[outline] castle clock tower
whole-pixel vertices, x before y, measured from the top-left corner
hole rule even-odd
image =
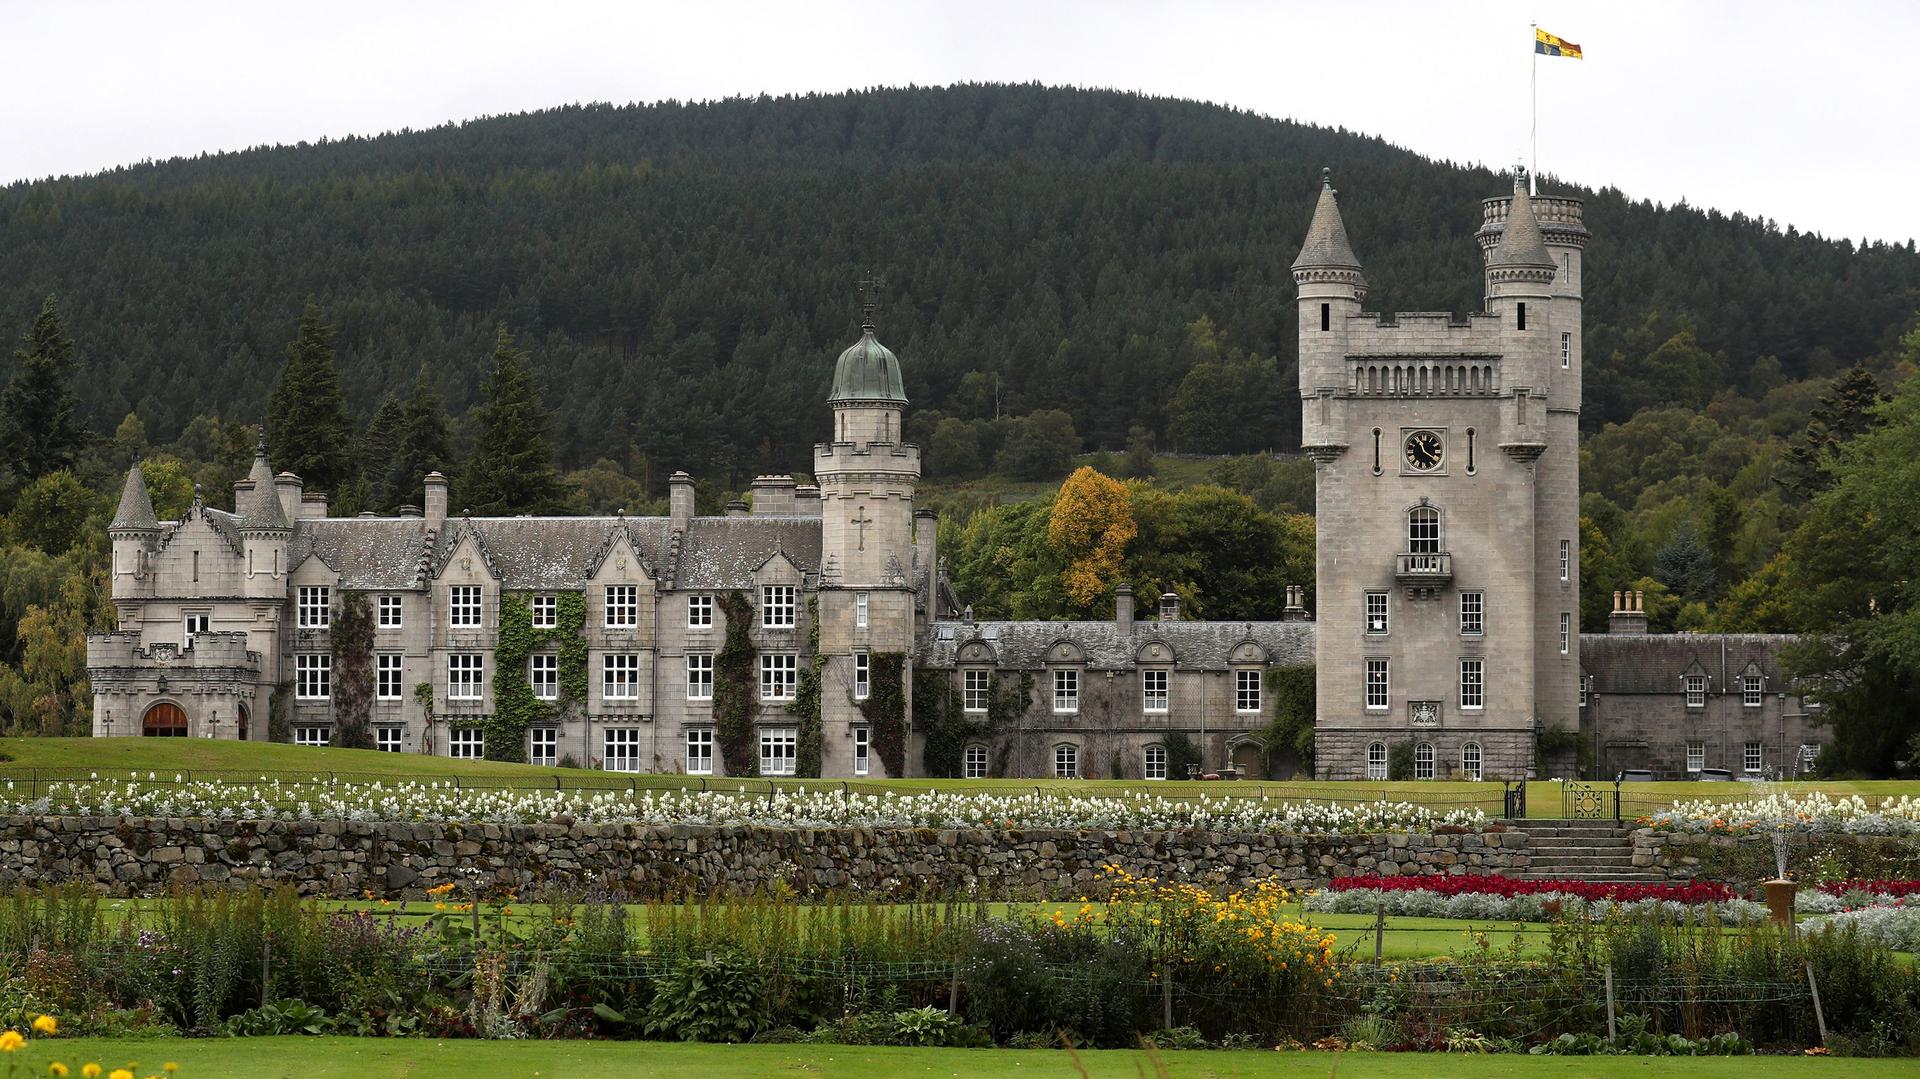
[[[1578,199],[1530,198],[1522,175],[1510,196],[1485,200],[1479,240],[1485,255],[1486,309],[1476,314],[1363,312],[1367,283],[1343,223],[1332,181],[1325,179],[1303,249],[1293,265],[1299,304],[1299,366],[1304,448],[1316,463],[1318,605],[1316,771],[1322,778],[1522,778],[1533,773],[1536,733],[1547,726],[1578,727],[1578,415],[1580,395],[1580,259],[1587,236]]]

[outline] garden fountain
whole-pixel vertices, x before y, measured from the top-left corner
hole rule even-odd
[[[1792,927],[1794,915],[1794,899],[1797,885],[1787,877],[1787,832],[1783,826],[1777,824],[1771,835],[1777,870],[1777,878],[1761,883],[1772,922]]]

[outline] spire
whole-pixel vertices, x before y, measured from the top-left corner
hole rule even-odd
[[[1532,208],[1525,169],[1515,168],[1514,191],[1499,241],[1488,261],[1488,268],[1544,268],[1551,271],[1557,266],[1546,249],[1540,227]]]
[[[157,531],[159,527],[141,467],[136,459],[128,471],[116,514],[109,527],[110,531],[134,530],[141,531]]]
[[[876,305],[875,294],[881,286],[881,282],[874,275],[870,274],[859,282],[859,290],[862,296],[861,304],[863,316],[862,329],[865,334],[871,335],[874,330],[872,314]]]
[[[286,530],[290,528],[276,489],[273,475],[268,459],[264,430],[256,447],[256,455],[248,476],[251,487],[236,500],[236,510],[241,518],[241,529],[246,530]]]
[[[1348,270],[1358,274],[1361,269],[1360,262],[1349,241],[1337,203],[1337,193],[1331,184],[1330,169],[1323,168],[1323,184],[1313,216],[1300,253],[1292,265],[1297,280],[1301,271],[1320,269]]]

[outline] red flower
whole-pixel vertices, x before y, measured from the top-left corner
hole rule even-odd
[[[1835,896],[1842,896],[1850,892],[1864,892],[1892,897],[1903,897],[1920,895],[1920,880],[1875,880],[1857,879],[1824,882],[1819,886],[1822,891]]]
[[[1333,878],[1331,890],[1425,891],[1440,895],[1484,894],[1510,898],[1517,896],[1554,893],[1569,894],[1585,900],[1608,900],[1626,902],[1653,899],[1691,904],[1727,901],[1736,897],[1732,887],[1718,882],[1691,882],[1682,884],[1609,883],[1568,880],[1530,880],[1493,876],[1405,876],[1385,877],[1370,875]]]

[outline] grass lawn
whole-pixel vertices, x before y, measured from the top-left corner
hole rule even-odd
[[[1083,1074],[1065,1051],[964,1050],[778,1045],[727,1046],[636,1042],[508,1042],[279,1037],[275,1038],[121,1041],[66,1039],[30,1045],[20,1061],[42,1075],[46,1059],[119,1065],[138,1061],[143,1076],[166,1060],[180,1063],[180,1078],[241,1077],[248,1079],[394,1079],[457,1075],[465,1079],[631,1075],[663,1079],[753,1079],[807,1075],[844,1079],[890,1079],[897,1076],[966,1077],[986,1075],[1064,1079]],[[1439,1057],[1429,1054],[1189,1051],[1163,1054],[1168,1074],[1183,1079],[1317,1079],[1338,1075],[1368,1079],[1426,1079],[1438,1075],[1474,1075],[1477,1079],[1659,1077],[1681,1073],[1699,1079],[1795,1079],[1803,1076],[1869,1079],[1920,1074],[1913,1061],[1783,1057],[1659,1058],[1550,1058],[1514,1055]],[[1087,1075],[1125,1079],[1156,1074],[1152,1061],[1141,1051],[1109,1050],[1076,1054]],[[42,1047],[60,1049],[60,1056],[44,1055]]]

